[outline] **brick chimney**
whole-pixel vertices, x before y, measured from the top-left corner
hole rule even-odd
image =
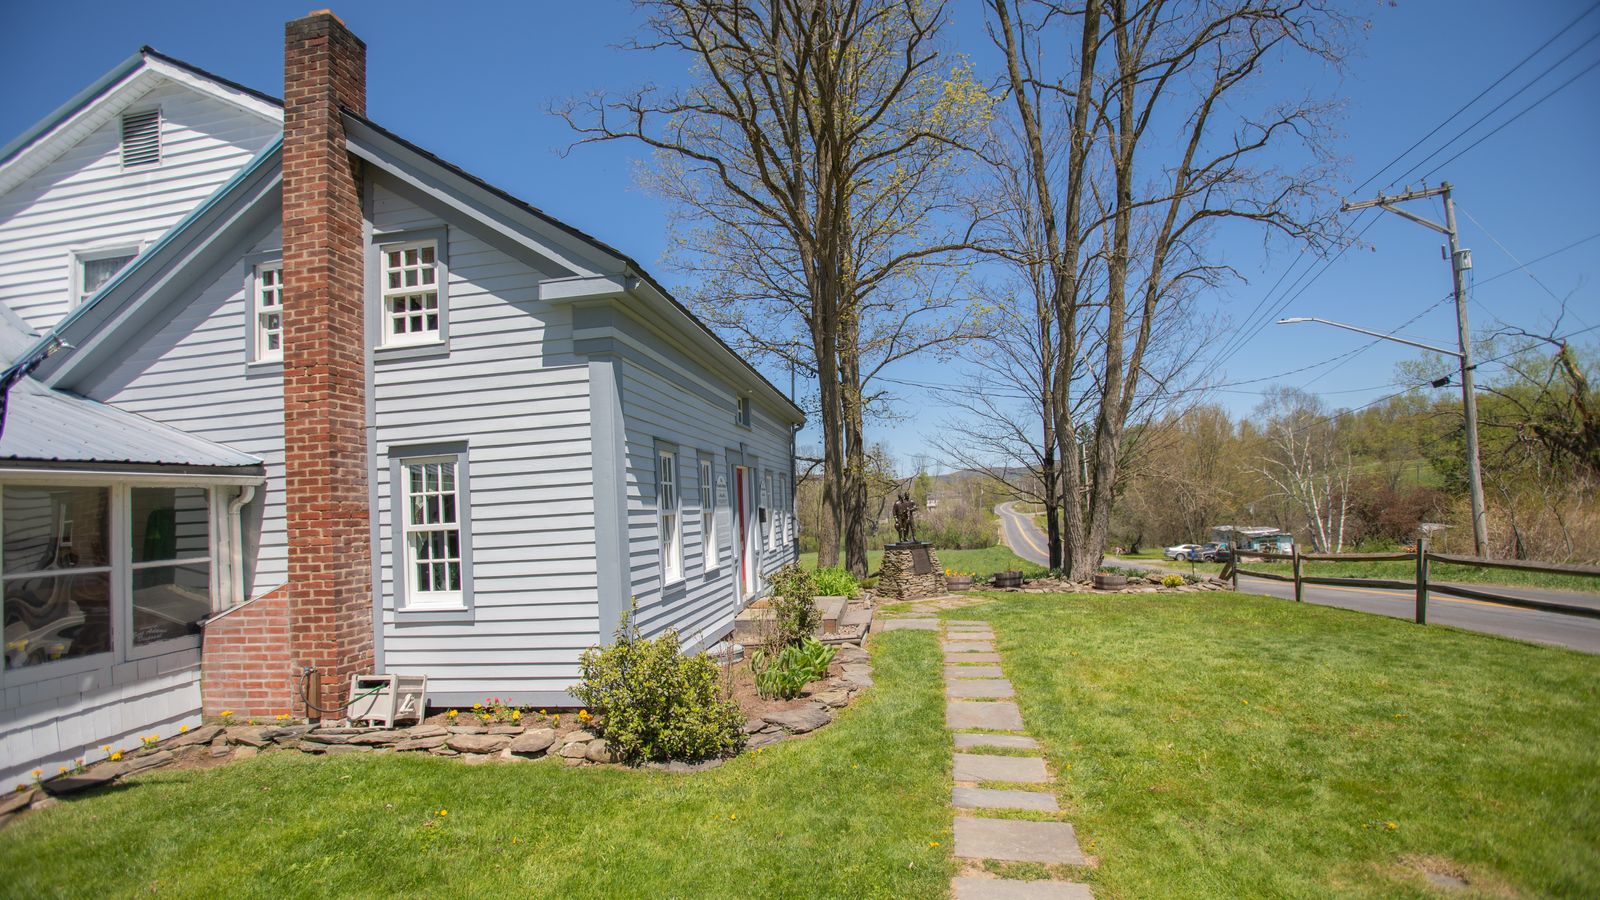
[[[286,25],[282,209],[285,460],[287,487],[289,655],[295,713],[320,717],[300,702],[304,668],[315,667],[320,705],[338,718],[352,675],[371,671],[374,659],[371,583],[372,558],[365,430],[366,399],[361,178],[359,163],[348,154],[341,109],[365,113],[366,46],[331,11],[319,10]]]

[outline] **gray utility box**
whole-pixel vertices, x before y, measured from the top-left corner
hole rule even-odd
[[[359,721],[391,727],[399,720],[421,721],[426,709],[427,676],[385,675],[352,676],[348,717],[352,722]]]

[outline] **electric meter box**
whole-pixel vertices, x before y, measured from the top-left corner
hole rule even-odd
[[[352,677],[348,717],[353,722],[359,721],[391,727],[399,720],[410,720],[420,723],[425,713],[427,677],[402,675],[359,675]]]

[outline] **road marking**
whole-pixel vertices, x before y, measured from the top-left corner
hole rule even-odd
[[[1035,529],[1030,519],[1025,519],[1020,513],[1016,512],[1013,506],[1007,505],[1004,511],[1010,520],[1011,530],[1016,531],[1033,550],[1048,556],[1047,549],[1033,537],[1032,533]]]

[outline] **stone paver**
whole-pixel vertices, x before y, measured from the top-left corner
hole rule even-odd
[[[1051,781],[1042,758],[956,753],[954,757],[954,780],[960,782],[966,781],[971,782],[992,781],[1041,784]]]
[[[988,653],[996,651],[992,641],[947,641],[944,645],[945,654],[958,653]]]
[[[984,620],[949,620],[945,623],[951,627],[974,626],[989,626],[988,622]]]
[[[905,630],[938,631],[938,620],[932,619],[903,618],[905,619],[890,619],[882,620],[879,626],[883,631]]]
[[[947,727],[952,730],[971,729],[986,729],[1002,731],[1022,731],[1024,727],[1018,706],[1012,701],[985,701],[951,700],[947,702]]]
[[[1036,740],[1027,736],[1019,735],[963,733],[954,733],[954,745],[957,750],[984,747],[1037,750],[1041,747]]]
[[[1002,678],[994,679],[947,679],[946,696],[950,698],[977,699],[1009,699],[1015,695],[1010,682]]]
[[[997,664],[1001,661],[998,653],[985,653],[957,652],[953,653],[946,651],[944,658],[946,664],[976,663]]]
[[[945,629],[947,633],[953,635],[972,635],[976,634],[993,635],[992,629],[987,626],[965,626],[963,627],[954,627]]]
[[[1055,794],[1038,791],[993,789],[957,786],[953,788],[952,804],[958,808],[979,809],[1016,809],[1051,812],[1059,812]]]
[[[988,678],[999,678],[1004,677],[1001,668],[995,665],[975,665],[971,666],[947,665],[945,669],[945,677],[949,679],[956,678],[965,679]]]
[[[1025,881],[975,877],[958,877],[952,880],[952,890],[955,900],[1092,900],[1093,894],[1089,886],[1079,883],[1043,880]]]
[[[958,817],[954,820],[955,856],[961,858],[1076,865],[1084,865],[1086,860],[1078,844],[1073,827],[1068,823]]]

